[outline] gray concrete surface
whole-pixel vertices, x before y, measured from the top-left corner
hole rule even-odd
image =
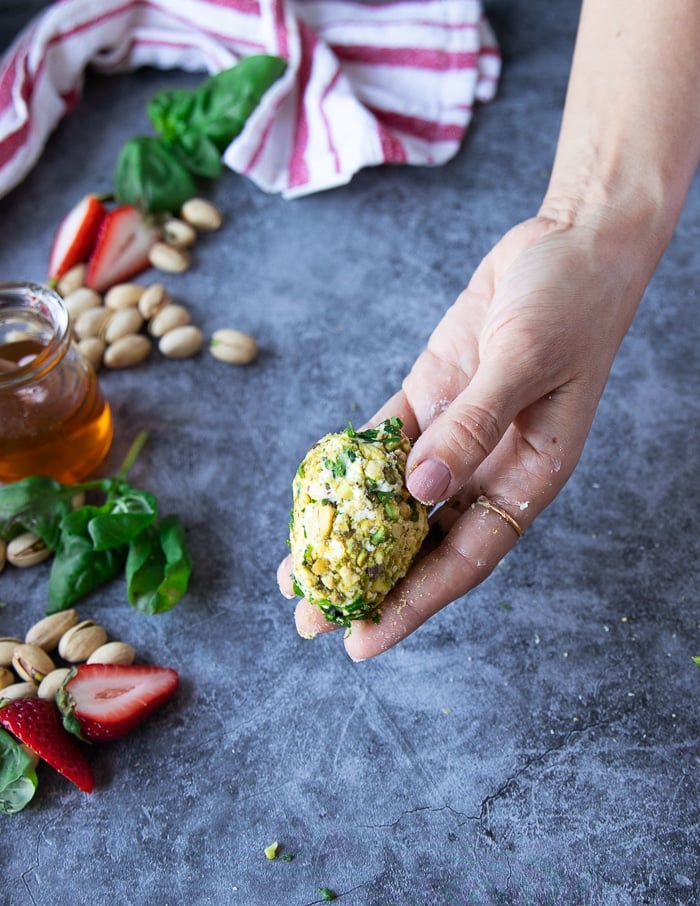
[[[151,437],[131,477],[187,523],[196,568],[188,598],[166,616],[144,617],[130,610],[118,580],[78,608],[136,647],[142,660],[174,666],[183,678],[177,700],[132,736],[92,753],[98,789],[87,797],[45,767],[34,804],[2,824],[0,903],[18,906],[239,904],[243,906],[306,906],[324,901],[320,888],[333,889],[343,906],[661,906],[700,903],[698,706],[700,637],[698,578],[700,322],[697,313],[700,272],[700,183],[695,182],[682,221],[618,357],[580,466],[563,492],[487,582],[380,659],[354,666],[344,654],[338,635],[305,642],[293,631],[292,604],[278,595],[274,573],[285,546],[292,474],[308,446],[322,434],[367,416],[394,391],[441,315],[492,243],[514,222],[534,212],[543,191],[556,137],[576,21],[577,3],[501,2],[488,5],[506,57],[499,99],[479,111],[459,158],[441,169],[381,169],[362,172],[348,188],[292,202],[264,195],[248,182],[229,173],[212,192],[226,217],[226,228],[200,243],[192,271],[166,281],[206,332],[226,324],[254,333],[262,348],[258,362],[246,370],[232,370],[205,355],[184,363],[152,358],[144,367],[101,377],[116,417],[116,440],[108,466],[115,468],[137,431],[147,429]],[[106,189],[121,142],[145,128],[144,105],[155,87],[188,83],[189,76],[142,72],[131,76],[89,77],[82,105],[56,132],[34,173],[0,205],[2,279],[42,279],[53,229],[67,206],[84,192]],[[19,633],[44,612],[47,568],[0,574],[0,635]],[[262,850],[275,839],[293,861],[267,861]]]

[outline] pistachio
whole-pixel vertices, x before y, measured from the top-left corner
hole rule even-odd
[[[77,339],[81,340],[92,337],[98,337],[102,335],[106,328],[109,321],[112,316],[112,312],[103,306],[93,307],[80,313],[73,323],[73,331]]]
[[[106,326],[105,331],[104,338],[107,344],[112,344],[122,337],[134,334],[138,334],[143,324],[143,318],[136,306],[115,311]]]
[[[2,572],[6,562],[6,542],[4,538],[0,538],[0,572]]]
[[[94,290],[84,286],[76,289],[64,297],[64,304],[73,322],[86,310],[102,306],[102,298],[100,294]]]
[[[158,338],[175,328],[189,324],[191,319],[189,312],[185,306],[175,303],[170,303],[161,308],[149,323],[148,327],[148,331],[153,337]]]
[[[193,325],[183,325],[165,333],[159,340],[159,351],[168,358],[186,358],[194,356],[201,350],[204,338],[201,330]]]
[[[107,634],[104,628],[90,620],[83,620],[75,625],[65,632],[59,641],[58,646],[59,655],[65,660],[71,663],[85,661],[96,650],[107,641]]]
[[[11,701],[15,700],[36,698],[38,690],[38,684],[29,681],[17,682],[4,687],[0,692],[0,708]]]
[[[37,692],[39,698],[51,700],[55,700],[58,691],[67,677],[71,672],[72,668],[68,667],[60,667],[53,670],[44,677],[40,683]]]
[[[75,290],[84,285],[87,268],[85,263],[81,263],[76,265],[68,270],[59,280],[56,287],[61,296],[65,297]]]
[[[15,637],[2,637],[0,640],[0,667],[8,667],[12,665],[12,659],[15,648],[19,645],[23,644],[23,640]]]
[[[151,344],[148,337],[141,334],[130,334],[120,338],[106,348],[104,356],[104,364],[109,368],[124,368],[136,366],[146,360],[151,350]]]
[[[138,309],[145,320],[150,320],[165,306],[171,302],[171,296],[161,283],[154,283],[147,287],[138,302]]]
[[[16,680],[15,676],[13,671],[4,666],[0,668],[0,690],[4,688],[9,685],[13,684]]]
[[[81,339],[77,346],[78,350],[96,371],[101,367],[106,347],[104,340],[96,336]]]
[[[135,658],[135,649],[127,643],[119,641],[111,641],[102,645],[91,654],[87,659],[87,663],[131,665]]]
[[[39,563],[51,556],[51,551],[39,536],[32,532],[25,532],[13,538],[7,545],[6,552],[7,561],[18,567],[29,567]]]
[[[170,218],[164,225],[162,229],[162,235],[164,240],[167,244],[182,248],[189,248],[195,243],[197,236],[196,231],[192,225],[178,218]]]
[[[223,221],[222,216],[218,209],[212,203],[200,198],[191,198],[183,206],[180,213],[183,220],[197,230],[205,232],[218,230],[221,226]]]
[[[145,289],[141,284],[129,282],[113,285],[104,296],[104,303],[107,308],[116,311],[134,307],[138,304],[139,300]]]
[[[16,672],[22,680],[31,681],[39,684],[46,674],[56,668],[52,659],[43,649],[36,645],[24,643],[16,647],[13,654],[12,664]]]
[[[190,253],[185,249],[168,244],[164,242],[156,242],[150,249],[148,255],[149,260],[152,266],[157,269],[169,273],[181,273],[187,270],[191,263]]]
[[[228,328],[222,328],[215,331],[210,341],[209,350],[215,358],[226,363],[242,365],[251,363],[257,357],[257,345],[255,339],[244,332]]]
[[[71,608],[45,617],[30,627],[25,636],[25,642],[30,645],[35,645],[46,651],[51,651],[56,648],[62,635],[78,622],[78,615],[76,610]]]

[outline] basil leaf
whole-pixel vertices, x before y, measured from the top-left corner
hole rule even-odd
[[[177,516],[171,515],[150,526],[130,544],[125,568],[129,603],[138,611],[147,614],[157,614],[169,610],[179,601],[186,591],[191,573],[192,565],[186,542],[184,527]]]
[[[220,151],[215,144],[205,135],[194,132],[187,132],[172,141],[172,151],[182,164],[194,174],[209,179],[213,179],[221,175],[223,168]]]
[[[133,205],[148,213],[177,212],[188,199],[196,195],[196,186],[191,174],[162,139],[148,136],[132,138],[123,146],[117,161],[114,178],[116,198],[122,203]]]
[[[207,176],[201,169],[202,149],[197,147],[201,139],[207,139],[221,153],[242,130],[247,120],[268,89],[286,70],[286,62],[279,57],[263,54],[246,57],[234,66],[211,77],[194,89],[165,90],[157,92],[150,100],[147,110],[150,121],[162,137],[189,156],[184,165],[189,166],[195,156],[199,161],[197,169],[190,167],[195,173]],[[193,148],[198,148],[199,153],[194,155]],[[209,163],[210,148],[206,153]]]
[[[14,814],[22,810],[34,796],[38,783],[33,760],[15,738],[1,727],[0,730],[0,814]]]
[[[190,115],[190,126],[206,134],[222,152],[236,135],[241,132],[247,120],[271,85],[280,78],[286,68],[286,62],[279,57],[261,54],[244,58],[234,66],[211,77],[196,91],[196,101]]]
[[[103,510],[99,507],[85,506],[65,516],[61,523],[59,541],[52,564],[49,578],[47,614],[51,614],[67,608],[94,589],[117,575],[123,569],[126,553],[123,547],[97,551],[89,532],[89,522]]]
[[[39,535],[47,546],[52,549],[56,547],[60,522],[64,515],[72,510],[72,497],[74,493],[69,487],[45,476],[36,476],[23,479],[0,487],[0,537],[9,538],[21,531],[32,531]]]
[[[155,129],[166,141],[172,141],[178,137],[186,126],[190,118],[195,102],[195,93],[189,89],[165,89],[154,93],[147,106],[147,115]]]
[[[87,529],[95,551],[101,551],[126,545],[155,520],[157,513],[157,502],[154,496],[149,493],[131,488],[123,483],[119,488],[119,496],[101,508],[87,523]]]

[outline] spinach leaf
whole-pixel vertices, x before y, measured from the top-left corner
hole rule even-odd
[[[138,611],[149,614],[161,613],[171,609],[180,599],[187,589],[192,567],[191,559],[187,547],[184,528],[176,515],[170,515],[151,525],[131,542],[126,563],[127,592],[130,603]]]
[[[15,814],[24,808],[33,797],[38,783],[33,760],[17,740],[8,732],[0,727],[0,814]]]

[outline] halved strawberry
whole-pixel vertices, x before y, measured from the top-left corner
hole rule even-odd
[[[94,779],[92,770],[78,742],[63,726],[60,713],[54,702],[49,700],[37,698],[14,700],[0,709],[0,723],[36,754],[83,791],[90,793],[94,787]]]
[[[153,224],[146,220],[138,209],[130,205],[120,205],[107,213],[101,224],[95,246],[89,259],[85,284],[98,292],[103,292],[115,284],[127,281],[150,266],[148,255],[150,249],[159,237],[159,231]]]
[[[81,737],[93,741],[105,741],[121,737],[139,725],[155,710],[167,702],[175,694],[179,679],[177,672],[170,668],[160,666],[103,664],[78,665],[74,675],[63,684],[58,697],[58,705],[64,716],[64,726]]]
[[[106,210],[100,198],[93,194],[88,194],[76,204],[60,223],[54,238],[49,258],[49,280],[55,282],[74,266],[87,261],[96,243],[99,228],[106,214]]]

